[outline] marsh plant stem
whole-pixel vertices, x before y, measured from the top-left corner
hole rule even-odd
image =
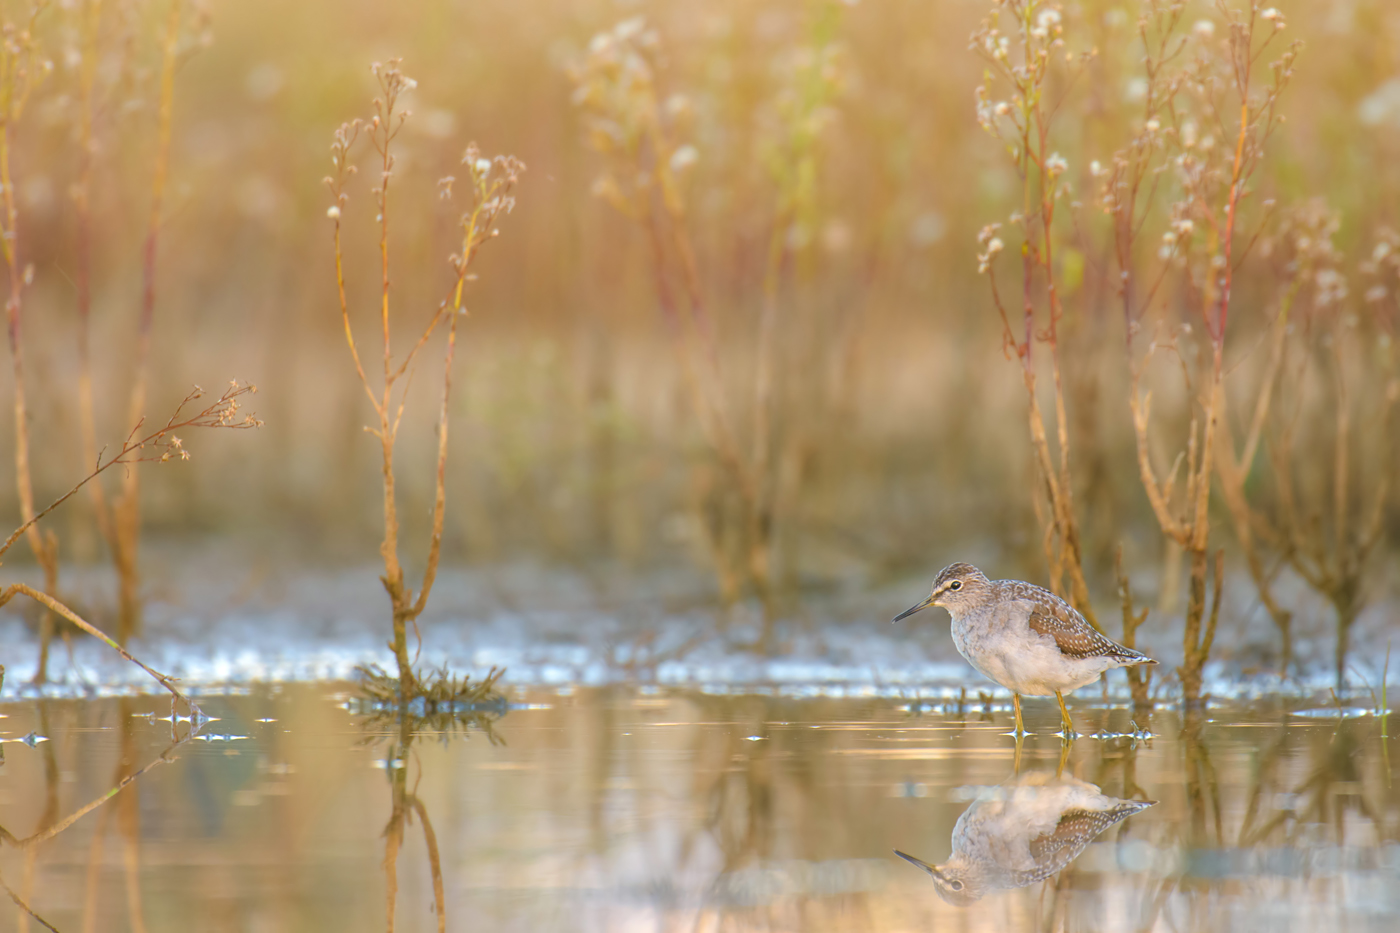
[[[154,161],[142,265],[142,296],[137,335],[137,350],[133,383],[128,406],[128,424],[135,430],[146,409],[153,324],[156,305],[157,263],[164,197],[168,174],[176,64],[184,0],[171,0],[161,46],[161,64]],[[117,639],[124,644],[141,630],[141,612],[139,555],[140,537],[140,472],[133,469],[124,474],[121,491],[113,506],[113,555],[119,582],[119,611]]]
[[[136,665],[152,677],[176,699],[184,702],[191,713],[199,713],[199,707],[175,685],[174,679],[148,666],[133,655],[114,639],[84,620],[67,606],[45,593],[24,584],[15,583],[0,590],[0,606],[6,605],[15,595],[22,594],[38,602],[48,610],[62,617],[89,635],[101,641],[113,649],[125,660]]]
[[[34,6],[28,29],[15,38],[11,36],[11,24],[5,23],[6,35],[0,46],[0,203],[3,207],[3,228],[0,237],[9,285],[6,306],[7,333],[12,360],[14,385],[15,473],[19,505],[28,544],[44,575],[44,588],[51,596],[58,592],[58,538],[51,532],[46,534],[37,527],[34,501],[23,333],[23,293],[33,267],[21,268],[18,211],[11,169],[12,148],[15,129],[24,109],[34,78],[36,52],[32,38],[35,19],[43,5]],[[46,608],[40,619],[40,655],[34,679],[37,684],[46,680],[48,652],[53,629],[53,615]]]
[[[468,167],[473,207],[460,218],[461,249],[450,261],[454,275],[449,292],[430,316],[419,338],[399,360],[392,349],[392,289],[390,255],[390,185],[396,164],[392,146],[409,113],[398,107],[401,96],[417,85],[392,61],[371,66],[380,88],[370,121],[343,124],[335,134],[332,150],[333,175],[326,180],[335,201],[327,214],[334,220],[333,241],[337,290],[342,328],[357,376],[375,414],[375,426],[366,428],[380,443],[384,535],[379,549],[385,572],[380,579],[390,600],[392,650],[398,670],[398,701],[402,708],[420,692],[409,651],[408,630],[425,610],[439,568],[445,516],[451,397],[458,319],[465,314],[464,293],[469,271],[480,247],[497,234],[496,220],[513,206],[511,191],[525,165],[511,157],[481,159],[473,143],[462,163]],[[417,593],[407,586],[399,554],[400,536],[394,451],[407,404],[407,390],[417,354],[444,323],[446,332],[441,397],[436,423],[437,439],[433,506],[426,564]],[[370,381],[350,317],[345,268],[342,213],[348,202],[347,183],[356,170],[350,163],[350,152],[363,127],[378,158],[379,182],[372,190],[378,213],[379,290],[377,304],[383,378],[377,386]],[[445,198],[450,200],[454,178],[445,178],[440,184]]]

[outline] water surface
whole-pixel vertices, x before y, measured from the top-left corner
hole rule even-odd
[[[0,769],[0,871],[8,888],[57,930],[371,930],[394,929],[593,930],[1392,930],[1400,921],[1400,805],[1379,720],[1363,709],[1299,711],[1280,703],[1217,707],[1191,718],[1167,708],[1133,722],[1131,710],[1082,702],[1071,707],[1084,735],[1063,756],[1053,704],[1035,704],[1018,761],[1005,708],[901,700],[721,696],[658,688],[536,689],[513,693],[511,709],[451,728],[403,734],[392,721],[358,714],[350,683],[274,687],[203,701],[213,717],[193,740],[159,697],[21,701],[0,706],[4,764]],[[20,908],[0,907],[0,929],[43,929]]]

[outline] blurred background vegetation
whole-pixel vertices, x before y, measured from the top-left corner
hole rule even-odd
[[[161,236],[149,396],[152,416],[177,403],[191,383],[256,382],[260,433],[200,438],[192,468],[158,470],[146,481],[145,520],[149,536],[218,536],[316,563],[372,560],[383,506],[362,391],[346,358],[335,293],[325,177],[334,127],[365,112],[375,87],[367,63],[397,57],[417,81],[398,157],[394,277],[406,340],[430,317],[447,280],[456,216],[435,194],[470,140],[529,164],[518,207],[468,299],[472,317],[459,338],[446,560],[711,567],[705,525],[728,478],[712,461],[669,344],[646,235],[610,204],[577,80],[595,34],[642,16],[660,103],[679,139],[675,169],[734,424],[753,421],[751,379],[774,242],[781,253],[772,409],[783,441],[773,457],[773,586],[788,595],[843,580],[930,572],[953,558],[993,561],[1000,576],[1045,577],[1021,384],[978,263],[978,230],[1017,209],[1019,183],[999,144],[979,127],[975,107],[985,65],[967,46],[989,5],[981,0],[610,2],[591,0],[243,3],[188,7],[182,28]],[[1306,42],[1254,188],[1288,210],[1325,197],[1349,315],[1359,318],[1358,395],[1375,399],[1395,373],[1396,295],[1363,269],[1400,206],[1400,9],[1386,0],[1283,4],[1290,38]],[[45,72],[10,134],[22,260],[34,269],[24,303],[37,499],[47,503],[85,474],[76,391],[74,182],[80,165],[77,109],[85,3],[70,0],[47,7],[34,23]],[[94,137],[92,327],[99,441],[118,445],[124,436],[156,137],[160,46],[169,0],[108,0],[101,9]],[[1114,549],[1126,539],[1131,564],[1155,568],[1167,553],[1138,478],[1119,315],[1092,255],[1062,257],[1061,295],[1079,308],[1061,327],[1087,575],[1096,591],[1112,589]],[[1137,5],[1095,1],[1064,6],[1078,44],[1100,52],[1069,93],[1055,143],[1076,189],[1092,192],[1091,161],[1111,159],[1140,96]],[[1240,272],[1227,372],[1255,367],[1283,274],[1265,258]],[[398,476],[408,540],[424,541],[433,493],[431,424],[405,424]],[[377,282],[373,201],[364,190],[346,208],[349,277],[368,300]],[[97,562],[104,553],[89,503],[75,499],[55,521],[66,560]],[[1311,391],[1298,458],[1332,429],[1325,385]],[[12,457],[0,457],[0,507],[16,515]],[[426,363],[413,389],[428,408],[438,380]],[[1388,500],[1384,541],[1400,541],[1400,504]],[[1158,401],[1168,419],[1190,416],[1179,395]],[[1368,476],[1394,468],[1374,446]],[[0,436],[13,437],[10,408],[0,405]],[[1202,3],[1184,21],[1215,15]]]

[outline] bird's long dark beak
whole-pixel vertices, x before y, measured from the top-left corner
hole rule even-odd
[[[935,597],[932,593],[931,595],[919,603],[906,610],[895,617],[891,622],[898,622],[926,608],[933,603]]]
[[[932,876],[936,874],[936,869],[932,866],[915,857],[902,852],[898,850],[893,850],[895,855],[924,870]]]

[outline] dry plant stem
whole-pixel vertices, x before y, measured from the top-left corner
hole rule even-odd
[[[1130,404],[1137,438],[1139,469],[1147,495],[1164,533],[1175,539],[1189,558],[1190,578],[1183,643],[1184,664],[1179,674],[1187,702],[1198,699],[1202,666],[1207,658],[1211,639],[1202,637],[1202,624],[1206,607],[1206,581],[1209,559],[1208,548],[1210,479],[1214,469],[1214,451],[1222,388],[1222,340],[1214,340],[1210,392],[1201,402],[1205,410],[1205,426],[1198,433],[1197,422],[1193,420],[1188,437],[1187,477],[1185,502],[1186,516],[1176,517],[1170,504],[1173,476],[1164,485],[1158,482],[1149,455],[1150,394],[1143,396],[1140,387],[1140,372],[1134,375]]]
[[[161,43],[162,57],[155,155],[147,229],[143,252],[141,309],[138,326],[138,345],[134,379],[129,402],[129,423],[135,429],[146,407],[151,339],[156,299],[157,254],[169,160],[175,74],[182,10],[185,0],[171,0],[165,33]],[[141,610],[139,588],[140,488],[139,471],[132,470],[125,474],[121,493],[115,504],[113,519],[114,560],[118,571],[120,595],[119,603],[118,640],[124,644],[139,631]]]
[[[787,232],[792,219],[788,212],[780,211],[770,235],[758,331],[754,394],[753,465],[753,500],[748,511],[748,534],[749,571],[763,605],[764,625],[761,641],[766,650],[771,642],[774,607],[770,583],[771,569],[770,553],[775,507],[776,480],[775,476],[774,393],[776,342],[780,309],[779,286],[788,251],[786,246]]]
[[[1382,469],[1357,522],[1351,521],[1354,496],[1350,490],[1352,433],[1351,422],[1351,398],[1342,357],[1345,335],[1340,331],[1332,335],[1335,359],[1332,364],[1335,402],[1333,468],[1330,508],[1335,529],[1342,529],[1328,542],[1316,515],[1306,522],[1298,517],[1301,509],[1293,479],[1294,440],[1292,423],[1280,430],[1269,445],[1279,493],[1279,528],[1260,522],[1260,526],[1300,576],[1332,604],[1337,618],[1335,673],[1337,693],[1342,693],[1351,629],[1363,606],[1362,577],[1369,556],[1382,537],[1385,511],[1393,481],[1393,470]],[[1400,383],[1389,384],[1377,415],[1376,428],[1381,441],[1378,462],[1388,464],[1392,459],[1388,428],[1391,411],[1400,397]]]
[[[86,633],[108,645],[124,659],[138,666],[152,677],[176,699],[183,701],[192,713],[200,713],[199,707],[175,685],[174,679],[151,668],[129,653],[124,647],[97,628],[84,620],[65,605],[48,595],[24,584],[12,584],[0,590],[0,606],[6,605],[16,594],[26,595],[79,628]]]
[[[43,571],[46,591],[56,594],[58,587],[57,539],[52,533],[44,534],[34,524],[34,498],[30,459],[29,424],[23,350],[22,311],[23,293],[29,271],[21,268],[19,254],[18,213],[11,171],[11,151],[15,126],[22,113],[34,80],[33,71],[37,65],[32,37],[35,19],[43,7],[39,5],[34,8],[26,31],[13,38],[8,23],[0,54],[0,148],[0,203],[3,207],[4,224],[0,234],[9,286],[6,304],[7,330],[12,359],[14,384],[15,465],[18,499],[30,549]],[[46,610],[41,619],[39,662],[34,680],[41,683],[46,677],[47,658],[52,632],[52,615]]]
[[[695,372],[693,401],[712,446],[736,484],[746,508],[751,510],[756,502],[757,492],[752,465],[744,454],[725,403],[721,377],[718,370],[717,351],[709,324],[692,243],[674,178],[668,167],[671,145],[657,128],[652,142],[658,154],[657,162],[663,195],[661,201],[665,211],[672,248],[681,259],[681,281],[687,297],[690,314],[685,318],[678,318],[678,330],[684,351],[689,354],[688,367]],[[655,259],[664,263],[664,249],[658,237],[659,226],[653,222],[652,235],[658,238],[652,253]],[[658,274],[666,275],[664,264]]]
[[[772,556],[784,491],[782,479],[783,464],[799,444],[798,429],[789,423],[779,424],[777,384],[782,377],[785,360],[779,338],[783,309],[781,292],[785,278],[791,278],[799,247],[793,245],[792,236],[804,225],[810,226],[816,209],[814,190],[820,173],[819,140],[820,113],[834,96],[835,85],[821,64],[833,47],[838,25],[833,6],[814,8],[810,26],[811,64],[796,67],[788,82],[794,104],[782,119],[769,170],[776,188],[775,207],[767,245],[757,339],[754,380],[752,453],[753,501],[748,509],[747,536],[749,572],[763,605],[764,623],[761,644],[770,651],[776,610],[772,580]],[[802,490],[789,487],[786,495],[799,502]],[[799,482],[800,472],[788,485]]]
[[[101,0],[87,0],[83,7],[81,23],[82,50],[79,77],[79,170],[73,191],[76,233],[75,282],[76,286],[79,420],[83,465],[95,463],[99,457],[95,420],[90,348],[91,322],[92,231],[91,197],[94,168],[94,138],[95,86],[99,51],[98,42],[102,5]],[[114,548],[112,521],[102,484],[96,483],[88,487],[100,534],[109,549]]]
[[[778,424],[783,352],[781,290],[798,247],[789,245],[794,226],[814,204],[812,184],[818,170],[819,129],[834,93],[836,71],[828,54],[836,46],[835,11],[821,5],[813,10],[811,41],[816,52],[794,71],[772,150],[771,163],[776,198],[765,258],[756,336],[749,424],[741,425],[729,400],[678,173],[693,148],[677,143],[681,130],[666,114],[681,95],[670,97],[663,114],[655,36],[638,34],[629,22],[596,36],[584,65],[575,71],[576,97],[590,119],[590,144],[611,161],[594,190],[641,228],[647,239],[658,300],[688,400],[708,450],[727,483],[712,477],[708,464],[695,467],[696,508],[726,605],[746,586],[763,604],[763,630],[758,648],[770,649],[776,613],[773,554],[784,502],[783,468],[795,447],[799,426]]]
[[[669,157],[659,158],[662,198],[690,307],[689,327],[696,337],[697,369],[707,376],[711,415],[711,441],[738,487],[743,510],[743,562],[748,578],[763,608],[763,627],[758,648],[766,653],[773,645],[774,608],[770,553],[773,536],[773,482],[771,478],[773,441],[773,372],[777,322],[777,275],[785,252],[776,241],[770,252],[770,268],[764,277],[764,301],[760,312],[755,383],[755,428],[749,454],[743,452],[725,405],[718,357],[700,285],[700,273],[675,178],[669,168]],[[659,154],[669,149],[669,143],[660,136],[653,140]]]
[[[1058,180],[1064,166],[1050,150],[1049,139],[1057,107],[1047,100],[1051,38],[1035,25],[1036,1],[1009,3],[1008,5],[1008,18],[1015,21],[1021,47],[1022,65],[1013,65],[1004,48],[989,53],[987,43],[992,41],[989,22],[974,38],[974,47],[982,51],[993,71],[1015,88],[1014,138],[1004,139],[994,117],[982,125],[1007,144],[1022,184],[1022,201],[1017,221],[1022,227],[1021,264],[1022,333],[1018,335],[999,293],[990,262],[1001,248],[1000,239],[990,239],[995,226],[985,229],[982,240],[988,251],[979,257],[1003,325],[1003,345],[1017,354],[1027,397],[1028,426],[1038,475],[1036,496],[1044,495],[1049,513],[1035,506],[1044,528],[1043,540],[1051,589],[1063,594],[1066,574],[1069,579],[1068,597],[1091,625],[1101,630],[1091,603],[1084,572],[1080,528],[1074,503],[1070,437],[1061,372],[1058,324],[1065,313],[1057,290],[1053,242],[1056,203],[1063,190]],[[1037,339],[1046,343],[1052,372],[1057,457],[1052,452],[1037,389],[1034,349]],[[1038,275],[1043,277],[1048,320],[1043,333],[1036,328]],[[988,92],[979,88],[979,99]]]
[[[1246,19],[1220,6],[1229,28],[1228,49],[1231,74],[1228,86],[1239,101],[1239,120],[1228,168],[1223,204],[1216,202],[1211,173],[1184,176],[1184,198],[1177,207],[1204,223],[1207,264],[1199,282],[1199,315],[1209,342],[1209,376],[1193,389],[1189,371],[1186,379],[1200,413],[1193,415],[1186,439],[1184,488],[1178,504],[1174,485],[1183,454],[1164,482],[1158,480],[1150,458],[1151,393],[1143,393],[1142,375],[1157,346],[1154,342],[1140,362],[1134,359],[1134,337],[1141,311],[1133,302],[1131,259],[1141,222],[1116,201],[1114,235],[1123,283],[1120,288],[1126,328],[1125,351],[1131,376],[1130,407],[1135,432],[1139,471],[1148,499],[1164,535],[1175,541],[1189,560],[1190,577],[1183,641],[1184,663],[1179,672],[1186,702],[1199,700],[1202,668],[1208,659],[1221,592],[1220,557],[1216,555],[1215,586],[1209,618],[1206,603],[1211,559],[1209,549],[1209,506],[1212,477],[1217,471],[1220,423],[1225,407],[1223,356],[1236,261],[1234,250],[1240,203],[1247,194],[1246,183],[1259,161],[1261,149],[1275,123],[1274,108],[1289,73],[1285,65],[1297,51],[1291,49],[1275,70],[1275,82],[1269,92],[1251,108],[1251,69],[1282,24],[1269,24],[1270,34],[1257,49],[1254,43],[1257,8],[1252,4]],[[1118,156],[1114,179],[1133,192],[1127,204],[1136,205],[1138,187],[1148,171],[1154,149],[1141,146],[1150,131],[1146,128],[1131,148]],[[1179,83],[1158,94],[1149,50],[1148,118],[1164,112],[1173,122],[1179,117],[1171,103]],[[1190,246],[1191,223],[1179,221],[1173,228],[1185,236],[1185,247],[1172,238],[1171,254]],[[1223,130],[1222,106],[1211,100],[1213,111]],[[1154,283],[1142,308],[1149,306],[1158,286]],[[1181,166],[1196,166],[1183,155]],[[1225,469],[1245,464],[1232,461]]]
[[[120,450],[103,460],[99,459],[91,472],[61,496],[27,520],[0,544],[0,558],[23,536],[29,534],[36,524],[104,472],[117,464],[132,465],[143,462],[162,462],[173,459],[188,459],[188,455],[175,431],[200,428],[240,430],[259,427],[262,423],[250,415],[239,417],[239,399],[256,392],[256,387],[232,382],[214,402],[192,415],[185,414],[186,407],[203,396],[203,390],[196,386],[180,403],[165,424],[148,434],[137,437],[137,432],[144,424],[144,420],[138,423]]]
[[[77,493],[83,487],[117,463],[133,465],[146,460],[168,460],[175,456],[187,459],[181,440],[172,432],[186,428],[252,428],[261,424],[251,416],[237,417],[239,397],[256,390],[251,386],[241,386],[233,382],[216,401],[192,416],[183,416],[185,407],[203,394],[197,387],[182,402],[164,425],[148,435],[136,438],[135,433],[142,426],[140,421],[121,450],[95,465],[94,470],[62,496],[37,513],[31,509],[26,521],[0,545],[0,558],[23,536],[33,534],[39,521]],[[200,714],[199,707],[175,686],[173,679],[152,669],[127,652],[122,645],[91,625],[54,597],[23,584],[13,584],[0,591],[0,607],[19,594],[24,594],[44,606],[46,611],[61,616],[85,632],[108,644],[125,659],[146,671],[177,699],[185,702],[192,715]]]
[[[1070,441],[1061,372],[1058,324],[1063,314],[1056,286],[1053,256],[1053,223],[1056,204],[1056,187],[1044,161],[1051,115],[1038,110],[1035,122],[1037,127],[1041,197],[1039,213],[1042,222],[1040,264],[1044,275],[1049,308],[1049,322],[1044,336],[1049,349],[1054,387],[1055,419],[1059,460],[1057,467],[1051,465],[1049,449],[1036,397],[1030,347],[1034,338],[1028,333],[1026,340],[1025,369],[1033,417],[1032,432],[1051,503],[1059,546],[1058,552],[1051,557],[1051,579],[1058,589],[1061,569],[1069,573],[1071,600],[1092,626],[1101,630],[1092,607],[1083,571],[1079,526],[1073,496],[1073,483],[1070,462]],[[1034,328],[1034,310],[1027,300],[1028,329]],[[1029,290],[1030,275],[1027,267],[1025,281]],[[1031,256],[1029,252],[1026,259],[1028,266]]]
[[[383,581],[391,599],[392,613],[393,648],[400,673],[400,700],[407,700],[413,682],[410,660],[408,656],[403,572],[398,560],[398,527],[393,457],[395,438],[394,427],[391,423],[391,393],[394,381],[389,316],[390,287],[389,268],[389,187],[393,162],[389,147],[404,119],[399,116],[399,126],[393,126],[396,89],[386,88],[382,145],[377,132],[372,138],[381,156],[381,181],[376,193],[379,211],[380,232],[379,247],[381,262],[380,314],[382,327],[383,375],[383,396],[378,406],[379,424],[378,436],[381,443],[385,533],[381,546],[381,556],[386,567]]]
[[[1201,696],[1202,672],[1213,644],[1222,596],[1223,568],[1223,549],[1215,552],[1213,562],[1206,559],[1197,560],[1194,551],[1191,569],[1188,610],[1184,638],[1185,653],[1183,664],[1178,673],[1188,702],[1198,701]],[[1207,563],[1211,573],[1211,596],[1209,613],[1191,613],[1190,606],[1205,606],[1207,591]]]
[[[1258,391],[1250,425],[1241,449],[1237,452],[1232,437],[1221,446],[1216,466],[1222,494],[1230,514],[1235,532],[1260,599],[1280,633],[1280,673],[1286,677],[1292,664],[1292,613],[1281,605],[1273,595],[1271,576],[1266,568],[1253,530],[1265,520],[1249,504],[1245,488],[1257,454],[1282,367],[1291,309],[1308,271],[1306,267],[1293,280],[1283,298],[1272,329],[1265,372]],[[1226,401],[1222,396],[1222,408]]]
[[[651,247],[652,263],[658,299],[685,387],[702,434],[724,470],[735,482],[745,503],[751,501],[747,470],[722,405],[718,387],[708,387],[702,373],[714,374],[705,361],[709,355],[692,321],[689,325],[680,316],[666,259],[666,248],[654,210],[649,203],[644,210],[642,223]],[[714,484],[697,480],[697,507],[720,584],[723,601],[728,604],[736,600],[739,592],[739,575],[733,566],[723,535],[723,522],[716,516],[714,521],[706,512],[716,507],[712,504]]]
[[[326,181],[336,201],[331,210],[338,294],[344,333],[358,376],[376,416],[377,426],[366,429],[380,441],[385,531],[380,550],[385,569],[381,580],[391,601],[392,649],[399,672],[399,704],[405,704],[419,691],[408,649],[408,628],[424,611],[437,575],[445,515],[450,403],[458,317],[465,313],[464,290],[470,268],[481,245],[496,235],[495,222],[513,203],[510,193],[524,166],[513,158],[478,159],[474,144],[463,161],[469,166],[473,209],[461,219],[462,250],[450,260],[455,273],[451,291],[434,312],[417,341],[396,365],[391,342],[391,302],[389,206],[394,163],[393,144],[408,114],[398,108],[399,97],[415,85],[394,62],[373,67],[382,95],[374,100],[375,116],[364,126],[378,157],[380,179],[373,192],[378,210],[380,271],[379,316],[383,379],[378,388],[370,382],[351,324],[345,277],[341,214],[348,200],[344,187],[355,170],[349,163],[349,152],[359,135],[360,121],[341,126],[332,145],[335,174]],[[441,400],[438,415],[434,504],[427,562],[417,596],[406,585],[398,554],[399,536],[394,465],[395,444],[406,406],[407,385],[398,389],[399,383],[411,378],[416,355],[445,321],[447,329]],[[444,197],[450,197],[452,179],[443,179]]]
[[[1136,648],[1136,633],[1146,620],[1149,610],[1145,607],[1140,611],[1136,611],[1129,580],[1123,566],[1123,546],[1119,544],[1115,553],[1115,567],[1122,612],[1122,644],[1130,648]],[[1152,675],[1152,668],[1141,665],[1134,665],[1124,669],[1127,677],[1136,710],[1144,710],[1150,707],[1149,691]]]

